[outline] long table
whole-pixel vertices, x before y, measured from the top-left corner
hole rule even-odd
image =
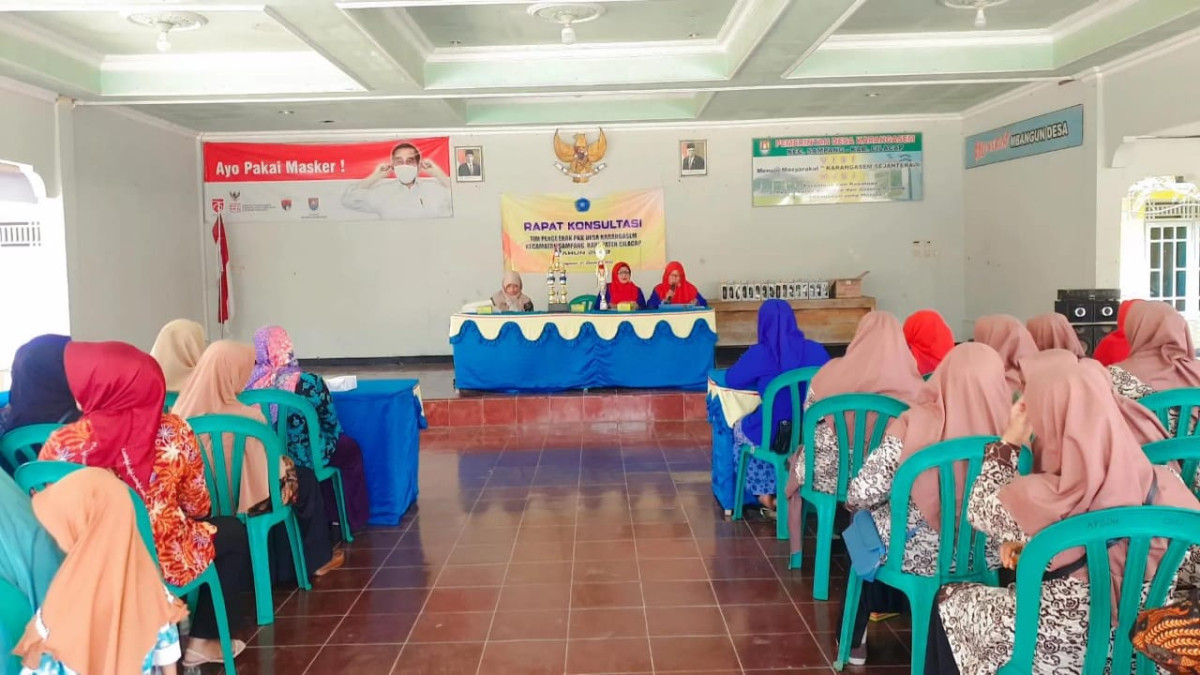
[[[461,389],[520,392],[547,392],[608,387],[705,390],[708,372],[713,366],[717,338],[715,313],[708,309],[629,312],[461,314],[451,315],[449,337],[453,350],[456,386]]]
[[[361,449],[370,501],[370,525],[395,526],[418,497],[419,431],[427,427],[417,380],[360,380],[355,390],[332,393],[334,405],[345,432],[357,441]]]
[[[876,300],[872,297],[814,300],[794,300],[788,301],[796,317],[798,325],[807,338],[826,344],[848,344],[852,339],[860,319],[876,307]],[[763,301],[714,301],[710,304],[718,316],[722,329],[718,345],[722,347],[749,346],[757,343],[757,313]]]

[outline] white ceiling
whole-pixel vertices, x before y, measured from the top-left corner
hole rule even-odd
[[[956,114],[1029,82],[1068,77],[1200,27],[1200,0],[1013,0],[988,10],[985,30],[972,28],[973,12],[946,8],[937,0],[604,0],[602,17],[576,26],[578,44],[561,45],[558,26],[528,15],[531,0],[165,0],[134,3],[103,0],[0,0],[0,74],[79,99],[82,105],[123,105],[197,131],[219,133],[389,128],[438,128],[629,121],[683,123],[815,117]],[[199,12],[210,20],[201,30],[170,35],[172,50],[165,55],[154,50],[156,31],[127,22],[125,13],[168,9]]]

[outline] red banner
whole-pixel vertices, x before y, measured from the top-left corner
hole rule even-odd
[[[343,144],[210,143],[204,144],[204,178],[209,221],[221,213],[229,223],[285,221],[318,218],[342,220],[380,219],[389,220],[446,217],[452,215],[450,172],[452,168],[448,138],[440,137]]]

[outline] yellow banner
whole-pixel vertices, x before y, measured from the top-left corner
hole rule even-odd
[[[596,263],[594,252],[597,242],[603,242],[609,253],[607,260],[610,266],[616,262],[627,262],[633,270],[660,270],[666,266],[664,194],[662,188],[616,193],[592,200],[564,195],[520,195],[502,194],[501,199],[502,239],[506,269],[521,272],[545,272],[550,265],[554,246],[561,247],[563,264],[570,272],[594,271]]]

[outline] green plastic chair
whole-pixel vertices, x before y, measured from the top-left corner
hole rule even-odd
[[[783,496],[788,480],[787,472],[788,458],[799,445],[802,409],[801,388],[813,379],[819,367],[809,367],[787,371],[774,378],[765,391],[761,405],[762,415],[762,439],[758,446],[744,445],[738,449],[739,458],[733,514],[733,520],[742,519],[743,513],[747,468],[750,456],[774,466],[776,477],[776,495]],[[770,448],[771,438],[776,426],[773,416],[775,398],[784,390],[790,397],[794,415],[789,443],[789,455],[783,455],[772,452]],[[778,500],[776,527],[776,539],[787,540],[789,536],[786,497]]]
[[[584,305],[584,311],[590,311],[595,307],[597,295],[581,295],[574,298],[568,303],[569,306],[573,306],[581,304]]]
[[[163,583],[174,596],[187,599],[189,610],[194,612],[200,588],[208,584],[213,604],[224,661],[224,672],[230,675],[236,675],[231,635],[223,593],[215,565],[210,564],[201,575],[184,587]],[[23,491],[40,490],[85,466],[74,463],[55,461],[36,461],[20,466],[14,478]],[[149,515],[142,499],[137,493],[129,489],[139,533],[148,552],[156,567],[161,570]]]
[[[288,447],[287,427],[291,414],[299,414],[304,418],[308,436],[309,458],[318,482],[333,480],[333,489],[337,503],[342,537],[345,542],[350,543],[354,540],[348,519],[343,484],[340,469],[325,464],[323,454],[314,450],[324,447],[318,416],[312,404],[303,397],[293,393],[275,389],[257,389],[245,391],[237,398],[246,405],[258,405],[266,421],[271,419],[270,409],[271,405],[277,406],[279,413],[274,428],[282,444],[282,449],[286,454]]]
[[[311,590],[299,525],[291,506],[283,503],[280,488],[279,463],[283,454],[281,441],[270,427],[249,418],[233,415],[206,415],[187,419],[198,438],[208,436],[213,452],[202,452],[206,481],[211,498],[214,516],[235,516],[246,525],[250,548],[256,600],[256,616],[259,625],[268,625],[274,622],[273,594],[269,560],[269,536],[271,528],[281,523],[285,526],[290,544],[298,585],[305,590]],[[251,517],[237,512],[245,445],[249,437],[261,441],[265,451],[272,510]],[[226,465],[225,434],[232,434],[232,472]]]
[[[904,572],[902,567],[907,540],[907,526],[911,492],[915,479],[925,471],[937,469],[942,504],[955,504],[956,495],[953,465],[961,461],[967,462],[967,476],[964,485],[965,495],[969,495],[982,468],[985,446],[999,439],[994,436],[971,436],[945,441],[917,452],[900,465],[894,478],[890,500],[892,519],[886,560],[877,572],[876,580],[903,592],[908,598],[912,612],[911,672],[924,672],[929,622],[937,591],[943,584],[972,581],[997,585],[997,571],[988,569],[985,554],[986,535],[975,530],[967,520],[965,503],[959,514],[953,509],[941,509],[942,544],[939,548],[937,576],[921,576]],[[835,669],[841,670],[848,661],[854,622],[861,596],[863,580],[850,569],[840,639]],[[954,546],[945,546],[948,533],[953,533]]]
[[[169,413],[178,399],[180,392],[176,391],[167,391],[164,404],[164,412]]]
[[[1174,438],[1187,437],[1200,435],[1200,424],[1191,423],[1200,413],[1200,388],[1179,388],[1159,392],[1142,397],[1137,402],[1154,412]],[[1190,424],[1177,424],[1178,420],[1188,419]]]
[[[1200,466],[1200,437],[1185,437],[1164,440],[1148,444],[1142,448],[1150,462],[1157,465],[1164,465],[1174,461],[1179,462],[1184,483],[1196,494],[1200,497],[1200,489],[1196,485],[1196,478],[1197,470]]]
[[[34,610],[25,594],[15,586],[0,578],[0,648],[6,656],[0,663],[0,673],[15,675],[22,671],[21,659],[12,654],[13,649],[17,646],[24,634],[25,628],[34,615]]]
[[[1136,674],[1147,675],[1157,672],[1153,663],[1133,649],[1130,634],[1138,613],[1143,607],[1159,607],[1165,603],[1179,567],[1188,549],[1200,543],[1200,511],[1158,506],[1130,506],[1083,513],[1053,524],[1039,532],[1024,548],[1017,567],[1015,641],[1011,660],[997,671],[999,675],[1031,673],[1039,625],[1043,571],[1057,554],[1078,547],[1086,547],[1087,568],[1090,579],[1110,579],[1108,542],[1115,539],[1127,539],[1128,547],[1120,597],[1113,599],[1109,583],[1091,584],[1087,641],[1082,673],[1104,673],[1111,646],[1112,672],[1131,672],[1132,659],[1136,657]],[[1154,575],[1145,602],[1140,599],[1152,539],[1167,540],[1169,544]],[[1116,601],[1118,624],[1112,629],[1112,604]]]
[[[891,397],[875,394],[843,394],[816,401],[803,414],[802,439],[805,450],[805,484],[801,486],[802,512],[801,523],[805,523],[811,507],[817,518],[817,545],[813,597],[818,600],[829,600],[829,580],[835,517],[838,503],[845,503],[849,481],[857,476],[867,457],[882,442],[888,423],[908,409],[908,405]],[[815,435],[818,423],[831,417],[839,451],[837,485],[835,494],[820,492],[815,488]],[[788,569],[802,569],[802,551],[791,555]],[[849,418],[854,420],[853,435],[849,433]],[[871,434],[867,433],[867,423],[873,424]],[[854,440],[852,448],[850,442],[851,436]]]
[[[0,460],[4,463],[6,471],[13,475],[18,467],[26,463],[37,460],[38,451],[52,433],[62,425],[56,424],[38,424],[15,428],[0,436]]]

